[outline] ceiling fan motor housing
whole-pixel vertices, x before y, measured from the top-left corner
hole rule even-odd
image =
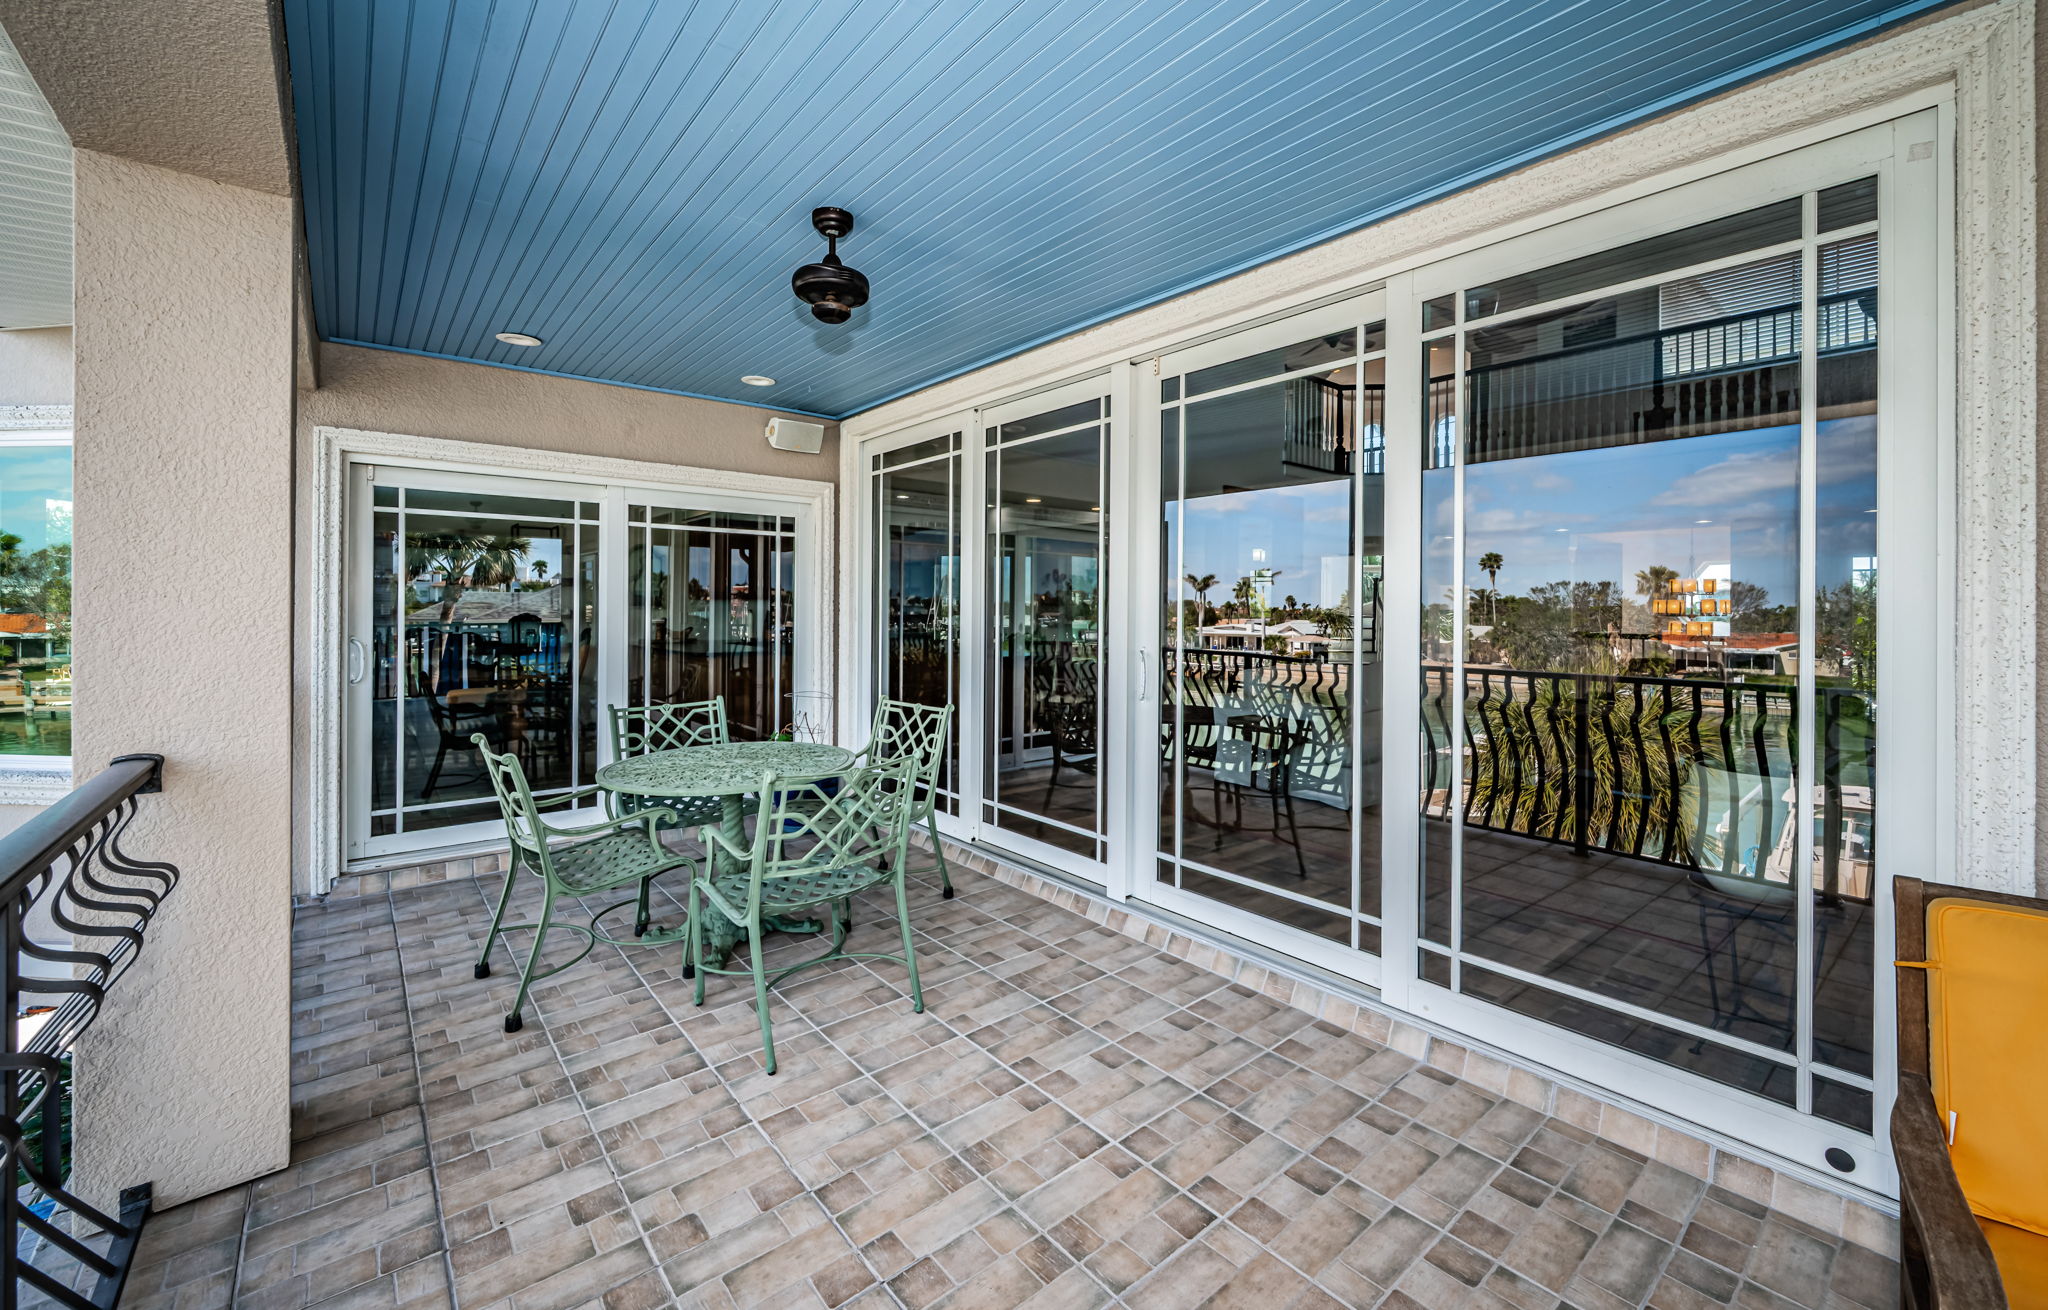
[[[847,322],[854,310],[866,303],[869,297],[869,283],[865,275],[844,264],[836,254],[836,241],[850,232],[855,221],[848,211],[833,207],[821,207],[813,210],[812,225],[828,239],[828,253],[822,261],[802,266],[792,275],[791,284],[796,295],[811,306],[813,315],[822,322],[836,324]]]

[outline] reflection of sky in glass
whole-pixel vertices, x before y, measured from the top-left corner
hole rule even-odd
[[[1785,425],[1764,429],[1475,464],[1466,469],[1467,586],[1487,586],[1475,563],[1487,551],[1502,555],[1498,587],[1506,595],[1558,580],[1615,580],[1632,596],[1637,572],[1658,564],[1695,577],[1711,570],[1764,588],[1775,605],[1797,600],[1798,428]],[[1819,548],[1822,586],[1846,580],[1853,556],[1875,554],[1875,473],[1874,418],[1860,417],[1820,423]],[[1431,534],[1450,532],[1450,506],[1447,499],[1432,506]]]
[[[32,552],[54,544],[67,544],[70,539],[72,492],[71,453],[69,446],[0,447],[0,530],[22,537],[22,551]]]
[[[1236,581],[1262,568],[1278,571],[1266,598],[1275,604],[1291,593],[1302,605],[1331,606],[1342,600],[1349,576],[1351,484],[1344,479],[1201,497],[1165,506],[1169,532],[1179,511],[1184,508],[1186,517],[1184,573],[1217,575],[1219,582],[1208,598],[1213,605],[1229,599]],[[1254,550],[1264,550],[1263,560],[1254,557]]]
[[[552,580],[562,576],[563,542],[557,539],[541,537],[529,538],[530,546],[520,565],[523,579],[530,579],[536,576],[534,566],[537,561],[546,564],[544,578]]]

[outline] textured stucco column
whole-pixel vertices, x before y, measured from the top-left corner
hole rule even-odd
[[[159,752],[167,758],[164,794],[145,798],[129,850],[178,863],[185,878],[150,931],[143,955],[77,1053],[76,1175],[88,1194],[105,1200],[122,1186],[152,1180],[160,1208],[285,1166],[289,1154],[291,573],[293,349],[292,212],[290,200],[81,149],[76,155],[75,583],[76,762],[82,778],[124,752]]]

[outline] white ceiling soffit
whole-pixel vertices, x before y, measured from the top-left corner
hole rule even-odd
[[[72,321],[73,172],[71,143],[6,33],[0,28],[0,329],[66,325]]]

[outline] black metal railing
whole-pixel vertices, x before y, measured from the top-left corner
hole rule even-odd
[[[1578,854],[1601,852],[1747,879],[1789,882],[1798,715],[1796,689],[1789,685],[1467,667],[1462,713],[1453,702],[1453,672],[1447,665],[1425,665],[1423,673],[1424,811],[1432,818],[1451,816],[1453,772],[1463,760],[1458,816],[1466,826],[1572,847]],[[1855,897],[1859,890],[1844,865],[1852,856],[1852,807],[1844,803],[1848,778],[1870,779],[1875,765],[1869,696],[1852,688],[1818,688],[1820,789],[1815,838],[1823,891]],[[1453,723],[1463,750],[1453,752]]]
[[[1792,304],[1473,367],[1466,370],[1466,464],[1644,442],[1791,422],[1798,412],[1800,308]],[[1824,296],[1817,305],[1816,343],[1822,357],[1874,355],[1877,328],[1873,290],[1864,289]],[[1430,378],[1426,417],[1432,440],[1430,467],[1449,467],[1454,436],[1452,376]]]
[[[138,807],[138,796],[161,791],[162,756],[125,755],[0,842],[0,903],[4,908],[7,1003],[3,1090],[0,1094],[0,1140],[10,1176],[5,1201],[12,1238],[4,1253],[4,1310],[37,1304],[108,1310],[116,1304],[150,1203],[152,1186],[146,1182],[121,1191],[117,1216],[108,1215],[70,1191],[70,1053],[142,949],[146,929],[180,878],[174,865],[131,857],[120,842]]]

